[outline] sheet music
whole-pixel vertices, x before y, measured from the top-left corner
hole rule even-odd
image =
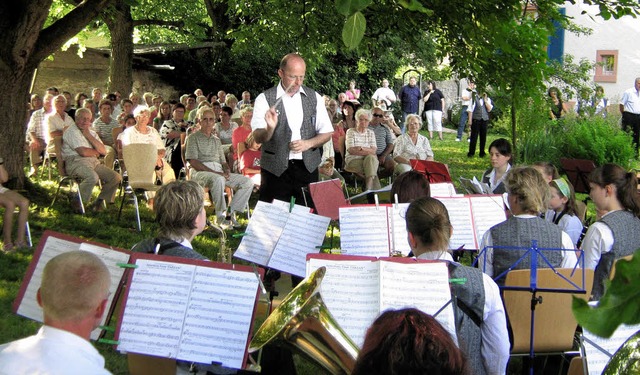
[[[288,213],[288,209],[283,208],[282,204],[274,204],[258,201],[255,208],[248,225],[244,236],[233,257],[240,258],[261,265],[266,266],[287,221]]]
[[[41,253],[22,300],[17,310],[17,314],[35,320],[39,322],[43,322],[43,313],[41,307],[38,305],[36,296],[42,280],[42,273],[49,260],[58,255],[67,252],[77,250],[81,250],[90,252],[98,256],[105,264],[109,270],[111,276],[110,291],[107,306],[111,306],[124,271],[117,263],[127,263],[130,256],[129,254],[113,250],[109,248],[85,243],[80,243],[59,238],[52,236],[48,236],[44,245]],[[102,331],[99,327],[92,331],[90,338],[97,341]],[[104,325],[108,317],[106,312],[101,321],[100,325]]]
[[[430,197],[451,197],[456,196],[456,192],[453,184],[449,182],[444,182],[440,183],[429,183],[430,191]]]
[[[291,206],[290,202],[281,201],[281,200],[274,199],[271,204],[282,209],[287,212],[289,212],[291,207]],[[294,204],[294,206],[292,210],[291,208],[291,212],[302,213],[307,213],[311,212],[311,208],[297,204]]]
[[[502,195],[489,195],[487,196],[470,196],[473,218],[475,225],[477,246],[480,246],[484,233],[492,227],[506,220],[506,214],[504,208],[504,203]]]
[[[357,207],[340,207],[340,219],[341,249],[344,254],[374,256],[378,257],[383,256],[389,256],[390,243],[389,242],[389,232],[387,219],[386,206],[361,206]]]
[[[177,358],[184,321],[196,266],[187,264],[173,263],[139,259],[136,263],[137,267],[134,272],[120,326],[118,351],[155,355],[170,358]]]
[[[349,337],[361,348],[367,329],[379,314],[379,262],[368,260],[333,260],[312,258],[308,260],[307,276],[321,266],[326,266],[326,272],[321,284],[320,291],[322,298],[330,313]]]
[[[467,249],[476,249],[478,246],[476,239],[474,227],[472,219],[472,213],[470,200],[468,197],[452,198],[440,197],[442,198],[436,198],[444,204],[447,209],[453,229],[453,234],[450,240],[449,249],[459,249],[462,245]]]
[[[589,375],[600,375],[609,361],[610,357],[598,349],[594,344],[605,350],[612,355],[624,344],[626,340],[640,330],[640,325],[620,325],[610,338],[603,338],[596,335],[583,328],[584,342],[585,351]]]
[[[321,250],[316,246],[321,246],[331,219],[330,218],[306,212],[292,212],[289,217],[275,248],[268,263],[269,267],[294,275],[304,277],[306,269],[306,255],[310,253],[317,253]]]
[[[466,178],[462,177],[458,177],[462,187],[466,190],[468,194],[483,194],[482,186],[480,186],[480,185],[476,178],[474,176],[473,180]]]
[[[253,273],[206,267],[196,267],[189,303],[177,358],[198,363],[206,363],[219,362],[224,366],[234,368],[243,368],[245,351],[252,321],[256,292],[258,285],[258,280]]]
[[[388,216],[388,221],[391,225],[389,226],[391,243],[391,250],[399,252],[404,256],[407,256],[411,250],[408,240],[408,236],[406,226],[406,212],[409,206],[409,203],[403,203],[401,204],[392,204],[392,206],[387,208]]]
[[[451,300],[451,295],[449,283],[449,274],[447,265],[443,262],[419,263],[402,263],[384,260],[380,260],[380,313],[391,308],[396,309],[414,307],[428,314],[433,315],[437,312]],[[457,340],[453,308],[450,304],[435,317],[449,332],[457,344]]]

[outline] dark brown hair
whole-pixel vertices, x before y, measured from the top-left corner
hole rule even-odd
[[[409,203],[416,199],[423,197],[430,197],[430,186],[427,176],[417,171],[412,170],[401,174],[397,177],[393,183],[390,195],[391,202],[395,204],[395,196],[397,193],[398,199],[398,203]]]
[[[351,375],[421,375],[425,374],[446,375],[455,375],[468,374],[467,362],[463,353],[456,345],[447,331],[433,317],[414,308],[409,308],[398,310],[388,310],[382,313],[368,330],[363,345]]]
[[[622,206],[633,213],[636,217],[640,217],[640,199],[638,196],[637,186],[638,182],[635,174],[627,171],[620,166],[615,164],[609,163],[597,168],[590,173],[589,178],[589,182],[597,185],[603,188],[607,185],[611,184],[616,187],[616,197]]]

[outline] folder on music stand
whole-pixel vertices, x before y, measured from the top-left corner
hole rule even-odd
[[[560,158],[561,169],[565,172],[569,181],[573,185],[575,193],[583,193],[588,194],[590,190],[589,185],[588,176],[596,167],[595,163],[592,160],[580,159]]]
[[[447,165],[439,162],[415,159],[411,159],[410,162],[412,169],[417,171],[426,175],[430,183],[448,182],[452,182],[450,174]]]

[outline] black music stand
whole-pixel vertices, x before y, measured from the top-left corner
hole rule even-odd
[[[534,375],[534,363],[535,353],[534,348],[535,336],[535,314],[536,306],[543,303],[543,298],[536,295],[540,292],[556,293],[587,294],[586,280],[584,266],[584,257],[582,254],[578,259],[578,264],[582,263],[580,269],[574,268],[574,272],[582,272],[581,282],[582,286],[578,285],[560,273],[551,264],[542,251],[572,251],[567,249],[557,248],[537,248],[537,240],[532,240],[532,244],[530,248],[520,247],[496,246],[488,246],[482,249],[472,266],[477,266],[478,261],[483,255],[486,265],[486,250],[490,248],[494,249],[515,250],[525,250],[525,253],[506,270],[500,274],[494,277],[494,282],[506,277],[510,271],[515,269],[522,261],[528,258],[530,262],[530,279],[529,286],[525,287],[517,286],[506,286],[502,283],[498,283],[501,291],[518,291],[531,293],[531,305],[529,347],[529,374]],[[557,276],[563,279],[572,287],[570,289],[550,288],[539,287],[537,274],[539,266],[538,261],[538,255],[547,267],[552,269]]]
[[[567,176],[568,180],[573,185],[575,193],[584,193],[588,194],[590,190],[589,185],[588,176],[596,167],[595,163],[591,160],[583,159],[579,159],[561,158],[560,161],[561,167]]]
[[[410,159],[410,164],[413,170],[415,170],[426,175],[430,183],[452,182],[452,180],[448,168],[446,164],[433,161],[422,160],[416,159]]]

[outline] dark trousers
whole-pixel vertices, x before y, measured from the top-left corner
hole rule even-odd
[[[307,187],[310,183],[318,181],[318,172],[317,168],[310,173],[305,166],[303,160],[289,160],[287,169],[278,177],[264,168],[261,169],[261,182],[259,200],[267,202],[271,202],[275,199],[286,201],[290,201],[291,197],[295,198],[297,204],[304,205],[304,198],[302,189]],[[312,202],[308,200],[309,206],[312,206]]]
[[[469,149],[468,156],[473,156],[475,153],[478,136],[480,139],[479,150],[479,154],[482,158],[485,154],[486,137],[487,133],[488,121],[484,120],[480,120],[472,119]]]
[[[635,114],[628,112],[623,112],[622,117],[622,129],[625,131],[629,131],[631,129],[633,133],[633,143],[635,147],[636,153],[637,155],[639,147],[640,129],[640,114]]]

